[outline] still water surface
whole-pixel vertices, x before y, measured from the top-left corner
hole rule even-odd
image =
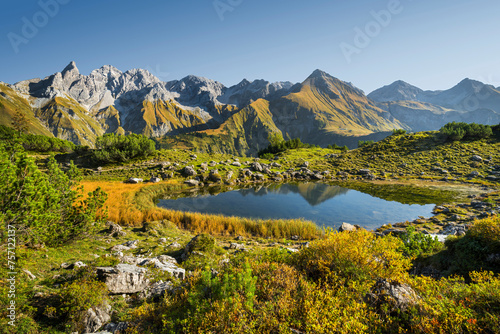
[[[396,201],[389,201],[361,192],[334,185],[318,183],[299,183],[274,185],[267,187],[257,186],[253,188],[233,190],[213,195],[200,195],[183,193],[179,196],[192,196],[173,199],[160,199],[158,203],[160,207],[176,210],[193,212],[265,219],[285,219],[302,218],[313,221],[320,226],[338,227],[343,221],[352,224],[358,224],[368,229],[374,229],[384,224],[416,219],[420,216],[431,217],[434,204],[421,205],[417,204],[403,204]]]

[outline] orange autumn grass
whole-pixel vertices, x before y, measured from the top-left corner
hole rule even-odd
[[[154,203],[154,198],[163,193],[181,188],[180,182],[174,180],[155,185],[147,184],[130,184],[114,181],[82,181],[85,193],[92,191],[99,187],[109,195],[106,203],[109,219],[125,226],[141,226],[144,222],[164,220],[169,220],[179,227],[195,233],[208,233],[214,235],[237,235],[282,238],[288,238],[297,235],[304,239],[315,239],[322,233],[313,222],[300,219],[284,220],[259,220],[244,218],[176,211],[159,208]]]

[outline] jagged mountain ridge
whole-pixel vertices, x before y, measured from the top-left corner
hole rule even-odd
[[[109,65],[94,70],[88,75],[82,75],[73,61],[62,70],[45,78],[22,81],[12,85],[0,83],[0,124],[10,125],[14,114],[21,111],[28,118],[31,132],[51,135],[78,143],[92,146],[96,137],[105,133],[140,133],[153,137],[176,136],[193,132],[193,137],[183,137],[187,145],[209,151],[254,154],[268,144],[267,137],[270,132],[280,132],[284,138],[299,138],[305,142],[324,146],[335,143],[353,147],[359,139],[380,139],[394,128],[402,128],[416,131],[437,129],[449,121],[474,121],[489,124],[500,123],[500,91],[495,87],[467,79],[446,91],[426,91],[402,81],[398,81],[375,91],[366,96],[363,91],[320,70],[315,71],[301,83],[281,82],[271,83],[264,80],[249,81],[245,79],[231,88],[211,79],[190,75],[180,80],[163,82],[146,70],[136,69],[123,72]],[[178,142],[178,137],[171,137],[169,144]]]
[[[11,94],[15,93],[26,100],[33,110],[31,114],[44,114],[49,105],[51,109],[59,109],[59,112],[52,112],[52,116],[65,119],[65,123],[71,123],[71,117],[67,112],[67,105],[71,104],[101,125],[100,129],[79,114],[75,116],[83,123],[71,134],[54,127],[57,122],[48,122],[47,117],[39,119],[43,124],[43,128],[54,135],[82,144],[91,144],[95,137],[106,132],[131,133],[141,133],[156,137],[171,133],[179,133],[217,127],[241,106],[245,106],[251,101],[266,97],[291,87],[291,83],[272,83],[262,80],[251,82],[247,81],[235,86],[228,88],[218,82],[201,77],[191,76],[178,80],[163,82],[147,71],[139,69],[122,72],[114,67],[107,65],[93,71],[87,76],[80,74],[75,62],[71,62],[64,70],[42,79],[33,79],[19,82],[13,85],[4,84]],[[219,98],[229,102],[220,103]]]

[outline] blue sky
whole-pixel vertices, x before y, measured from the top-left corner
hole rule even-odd
[[[245,78],[302,82],[312,71],[319,68],[343,80],[351,82],[368,93],[399,78],[424,89],[448,89],[466,77],[500,86],[500,45],[498,41],[500,2],[496,0],[361,0],[357,1],[335,0],[195,0],[173,1],[147,0],[136,1],[122,0],[3,0],[0,16],[0,81],[11,83],[34,77],[44,77],[62,69],[73,59],[83,75],[108,63],[123,71],[134,68],[146,68],[166,82],[191,74],[212,78],[230,87]]]

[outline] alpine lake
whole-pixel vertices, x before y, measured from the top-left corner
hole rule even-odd
[[[378,184],[359,182],[335,183],[322,183],[308,182],[304,183],[265,184],[238,186],[218,186],[189,189],[162,196],[156,200],[159,207],[172,210],[261,219],[294,219],[301,218],[315,222],[320,227],[338,228],[343,222],[359,225],[369,230],[373,230],[385,224],[393,224],[398,222],[411,221],[420,217],[431,217],[434,206],[446,203],[463,201],[475,190],[468,188],[434,185]]]

